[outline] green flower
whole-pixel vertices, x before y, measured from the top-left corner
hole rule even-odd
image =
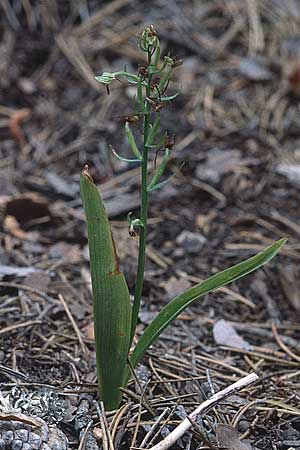
[[[103,74],[99,76],[96,76],[95,79],[99,82],[103,84],[109,84],[116,79],[114,73],[104,72],[103,73]]]

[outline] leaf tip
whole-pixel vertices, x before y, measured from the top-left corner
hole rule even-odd
[[[93,179],[89,172],[89,166],[86,164],[82,170],[81,174],[83,175],[81,176],[87,177],[94,185],[94,181]]]
[[[282,247],[288,240],[290,236],[285,236],[279,240],[278,243],[282,244],[279,246]]]

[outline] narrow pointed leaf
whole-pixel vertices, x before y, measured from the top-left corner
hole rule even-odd
[[[162,102],[171,101],[176,98],[179,95],[178,91],[176,94],[169,96],[164,96],[160,97],[159,101],[160,100]]]
[[[80,180],[81,195],[85,212],[87,224],[93,296],[94,320],[97,366],[100,397],[103,401],[107,410],[118,408],[121,397],[121,392],[119,388],[123,386],[125,369],[127,364],[128,349],[130,344],[131,312],[131,306],[128,288],[124,277],[119,267],[114,243],[108,219],[102,200],[96,187],[86,168],[82,172]]]
[[[140,161],[142,160],[142,156],[138,149],[137,145],[136,144],[135,139],[129,125],[129,122],[126,122],[125,125],[125,130],[127,137],[129,143],[133,153]]]
[[[172,72],[172,67],[169,67],[166,71],[161,80],[158,87],[159,91],[160,92],[164,92],[169,82],[170,77]]]
[[[254,271],[271,260],[285,243],[288,238],[282,238],[261,252],[247,260],[240,263],[212,276],[206,280],[189,289],[172,300],[163,308],[152,322],[148,325],[133,351],[131,358],[131,362],[134,368],[150,346],[170,323],[173,320],[188,306],[200,297],[244,276]],[[129,376],[127,372],[127,377]]]
[[[156,171],[152,179],[147,188],[147,191],[151,191],[154,186],[155,186],[162,175],[164,171],[168,160],[169,154],[170,153],[169,149],[165,149],[165,153],[163,158]]]
[[[167,135],[166,131],[161,137],[158,143],[157,144],[153,144],[148,147],[148,148],[152,150],[153,149],[157,150],[163,148],[164,145],[166,141]]]
[[[146,148],[147,147],[151,146],[160,127],[160,113],[158,113],[155,121],[148,136],[145,146],[146,144]]]
[[[183,162],[180,166],[176,171],[176,172],[171,175],[170,177],[163,181],[152,185],[152,181],[151,183],[151,187],[150,184],[147,189],[148,192],[158,189],[162,188],[163,186],[167,184],[174,178],[184,165],[185,163]]]
[[[110,144],[110,148],[115,157],[120,160],[124,162],[131,163],[139,163],[142,161],[139,159],[131,159],[125,158],[119,155]]]
[[[144,104],[143,91],[143,85],[141,79],[140,77],[137,86],[137,97],[138,103],[142,113],[146,113],[146,109]]]

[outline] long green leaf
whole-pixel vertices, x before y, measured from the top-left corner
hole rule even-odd
[[[139,161],[142,161],[142,156],[137,147],[134,136],[130,128],[129,124],[130,123],[126,121],[125,124],[125,130],[127,137],[129,143],[133,153],[137,157]]]
[[[145,144],[146,147],[150,147],[152,144],[159,129],[160,125],[160,113],[158,113],[154,123],[147,138],[147,140]]]
[[[248,274],[257,269],[272,259],[288,239],[282,238],[261,252],[247,260],[242,262],[214,275],[202,282],[184,292],[173,299],[163,308],[152,322],[148,325],[133,351],[131,358],[131,364],[135,367],[146,351],[168,325],[188,306],[200,297]]]
[[[131,159],[125,158],[119,155],[111,145],[110,144],[110,148],[115,157],[120,160],[124,162],[131,163],[139,163],[142,161],[139,159]]]
[[[164,186],[170,182],[177,174],[185,164],[185,162],[182,162],[178,169],[170,176],[165,180],[161,182],[155,183],[154,184],[152,183],[153,179],[151,182],[151,187],[150,184],[147,188],[147,191],[150,192],[154,190],[162,188]]]
[[[176,93],[176,94],[169,96],[163,96],[158,99],[162,102],[164,102],[171,101],[175,99],[179,94],[180,93]]]
[[[130,344],[131,312],[131,306],[128,288],[124,277],[119,268],[115,247],[107,215],[101,198],[97,189],[86,168],[82,172],[80,180],[80,186],[87,224],[93,296],[94,320],[97,367],[100,397],[104,402],[106,410],[118,409],[121,397],[121,392],[119,388],[123,386],[125,369],[127,364],[128,349]]]

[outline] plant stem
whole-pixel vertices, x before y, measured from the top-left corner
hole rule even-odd
[[[151,108],[150,104],[146,101],[146,110],[144,120],[144,134],[143,155],[141,166],[141,209],[140,218],[143,225],[140,229],[139,240],[139,246],[138,263],[134,299],[132,311],[131,332],[130,345],[134,337],[140,308],[144,279],[145,255],[146,249],[147,227],[148,203],[147,178],[148,160],[148,148],[146,145],[150,129],[150,120]],[[151,93],[151,76],[149,73],[148,82],[146,88],[146,96],[149,97]]]

